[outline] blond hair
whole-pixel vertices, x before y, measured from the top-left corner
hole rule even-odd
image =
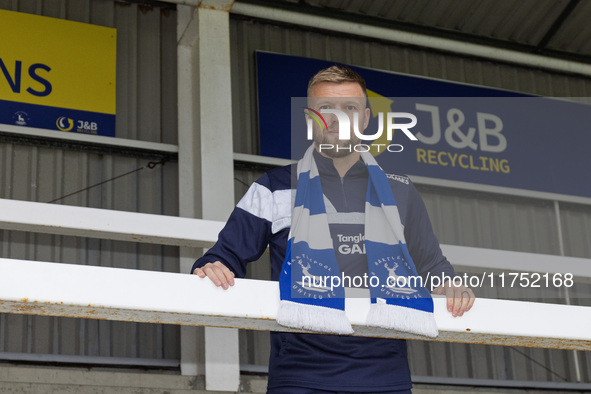
[[[347,66],[339,65],[335,65],[321,70],[312,77],[309,82],[307,92],[309,97],[315,85],[326,82],[339,84],[342,83],[351,82],[358,83],[362,89],[363,93],[367,98],[366,85],[365,80],[356,72]]]

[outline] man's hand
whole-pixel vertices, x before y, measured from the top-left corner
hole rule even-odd
[[[221,287],[225,290],[234,285],[234,273],[222,263],[219,261],[212,263],[208,263],[200,268],[196,268],[192,274],[197,275],[201,278],[208,277],[216,286]]]
[[[463,285],[459,286],[454,286],[451,280],[447,280],[445,284],[438,287],[431,293],[441,295],[445,295],[447,300],[447,309],[454,317],[461,316],[472,308],[475,301],[475,296],[473,291],[469,288]]]

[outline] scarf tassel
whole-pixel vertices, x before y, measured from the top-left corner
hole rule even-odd
[[[293,328],[322,332],[344,335],[348,335],[354,332],[344,310],[303,304],[285,300],[281,300],[277,318],[277,322],[281,325]]]
[[[432,313],[396,305],[387,304],[379,301],[371,305],[366,321],[366,325],[416,334],[434,338],[438,336],[438,329],[434,317]]]

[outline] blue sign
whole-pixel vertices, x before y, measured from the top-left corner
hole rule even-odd
[[[412,114],[418,122],[410,131],[417,138],[415,142],[399,130],[395,130],[392,139],[385,140],[387,124],[383,123],[383,136],[374,141],[362,141],[355,149],[371,151],[385,171],[411,175],[580,196],[591,197],[591,183],[581,178],[581,171],[591,170],[591,156],[586,151],[591,144],[591,136],[585,129],[591,122],[591,106],[566,101],[530,96],[513,92],[448,82],[356,67],[351,67],[366,79],[371,112],[370,121],[365,134],[375,134],[380,129],[379,112],[384,123],[388,118],[388,113]],[[297,159],[312,142],[307,138],[305,113],[307,81],[318,71],[335,63],[305,58],[258,52],[257,59],[261,155]],[[408,123],[408,120],[393,119],[392,124]]]

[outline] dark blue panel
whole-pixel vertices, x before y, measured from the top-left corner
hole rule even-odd
[[[519,93],[443,81],[357,67],[352,67],[366,80],[368,89],[393,100],[389,111],[413,113],[417,118],[417,125],[411,129],[413,134],[424,136],[417,141],[411,141],[402,132],[396,131],[390,144],[401,144],[405,148],[399,153],[386,152],[376,156],[379,164],[389,172],[515,188],[591,197],[591,183],[582,179],[582,175],[591,170],[591,156],[587,151],[591,145],[591,134],[586,129],[591,122],[590,106],[564,101],[526,95]],[[306,127],[303,110],[306,106],[305,96],[309,79],[318,71],[335,63],[306,58],[257,52],[260,140],[261,155],[267,156],[298,159],[311,142],[306,139]],[[378,128],[377,117],[372,117],[367,130],[372,135]],[[438,109],[437,117],[419,105]],[[501,126],[499,133],[486,131]],[[434,137],[436,128],[434,124],[439,126],[439,137]]]
[[[115,115],[45,106],[0,100],[0,123],[14,125],[36,128],[97,135],[115,137]]]

